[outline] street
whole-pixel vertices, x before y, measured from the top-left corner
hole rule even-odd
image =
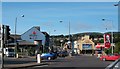
[[[19,64],[24,64],[29,63],[36,62],[36,59],[34,58],[17,58],[19,59],[11,57],[7,57],[5,58],[4,59],[4,63],[6,67],[6,65]]]
[[[114,61],[102,61],[98,58],[96,56],[84,55],[78,55],[80,56],[76,56],[68,57],[70,56],[64,57],[58,57],[57,59],[53,60],[42,60],[42,63],[46,63],[44,65],[34,65],[34,64],[38,63],[37,62],[35,58],[35,57],[18,58],[18,59],[10,57],[5,58],[4,61],[4,67],[8,67],[4,69],[8,69],[10,68],[14,67],[12,68],[17,67],[22,67],[20,66],[21,64],[25,65],[30,64],[28,65],[33,65],[35,66],[33,66],[23,67],[22,69],[30,69],[28,68],[32,69],[36,69],[36,68],[38,69],[44,67],[44,68],[48,68],[48,67],[52,69],[55,68],[63,67],[62,68],[64,67],[67,68],[65,67],[70,68],[76,68],[74,69],[78,68],[83,69],[89,68],[96,69],[96,68],[101,69],[105,69],[108,65],[112,63]],[[21,68],[17,68],[17,69],[21,69]]]
[[[39,66],[35,66],[31,68],[35,69],[33,68],[47,67],[84,67],[82,68],[87,67],[89,68],[90,67],[102,68],[103,69],[109,65],[109,64],[113,62],[114,61],[100,61],[99,58],[94,57],[96,56],[87,56],[79,55],[81,56],[77,56],[69,57],[61,58],[59,57],[58,59],[49,61],[44,61],[42,62],[47,62],[48,64],[49,65]]]

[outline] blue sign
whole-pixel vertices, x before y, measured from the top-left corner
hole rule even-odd
[[[92,49],[92,44],[82,44],[82,48],[85,49]]]

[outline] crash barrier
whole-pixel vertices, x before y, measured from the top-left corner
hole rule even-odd
[[[120,59],[119,59],[115,61],[111,64],[104,69],[120,69]],[[118,66],[115,65],[119,64],[118,65]]]

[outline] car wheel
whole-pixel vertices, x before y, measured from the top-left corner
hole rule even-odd
[[[106,61],[105,57],[104,59],[103,57],[103,61]]]
[[[48,60],[51,60],[51,57],[48,57]]]

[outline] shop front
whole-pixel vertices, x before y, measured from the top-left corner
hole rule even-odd
[[[77,41],[79,46],[80,52],[80,54],[94,54],[95,49],[94,42],[93,43],[92,39],[89,39],[89,35],[85,35],[85,36],[81,38],[81,39]]]
[[[82,49],[83,47],[82,54],[91,54],[92,52],[92,44],[82,44]]]

